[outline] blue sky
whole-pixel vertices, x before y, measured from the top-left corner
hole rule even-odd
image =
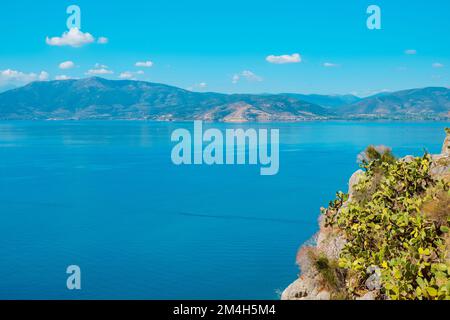
[[[344,1],[318,0],[251,1],[241,0],[214,1],[210,0],[172,1],[165,0],[89,1],[25,1],[17,0],[1,4],[0,25],[2,43],[0,51],[0,88],[15,86],[34,80],[51,80],[62,76],[80,78],[98,72],[113,72],[100,75],[110,79],[129,78],[165,83],[198,91],[269,93],[288,92],[367,95],[375,92],[427,86],[450,86],[450,20],[448,16],[450,5],[448,0],[407,1],[401,0],[348,0]],[[90,34],[94,40],[78,47],[54,45],[45,38],[60,37],[66,30],[66,8],[73,3],[81,8],[81,32]],[[370,30],[366,27],[367,7],[376,3],[381,9],[381,30]],[[293,58],[293,63],[278,64],[267,61],[267,57],[300,54],[300,59]],[[59,64],[68,61],[73,62],[73,68],[61,69]],[[151,61],[151,67],[137,67],[136,62]],[[109,40],[104,44],[97,43],[100,36]]]

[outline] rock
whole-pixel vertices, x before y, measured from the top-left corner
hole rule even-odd
[[[376,291],[370,291],[368,292],[362,296],[355,299],[358,300],[376,300],[377,296],[378,296],[378,292]]]
[[[338,234],[334,232],[326,232],[323,230],[318,234],[317,243],[317,247],[328,259],[333,260],[337,260],[340,254],[346,243],[346,240],[342,234]]]
[[[290,285],[283,291],[281,296],[281,300],[331,300],[331,294],[329,291],[322,289],[319,292],[318,289],[320,286],[317,278],[311,277],[301,277],[295,281]]]
[[[361,179],[364,175],[365,174],[363,170],[360,169],[355,172],[352,175],[349,180],[349,184],[348,182],[349,187],[348,191],[349,197],[349,201],[351,201],[354,195],[355,189],[354,191],[355,186],[359,183]]]
[[[306,296],[307,295],[304,285],[303,287],[303,282],[301,279],[297,279],[292,283],[282,292],[281,296],[281,300],[298,300]]]
[[[445,138],[441,153],[441,154],[446,155],[450,155],[450,128],[446,128],[446,138]]]
[[[317,294],[317,283],[314,278],[306,277],[301,277],[288,286],[283,292],[281,296],[281,300],[309,300],[314,298]]]
[[[432,162],[430,168],[430,173],[433,178],[437,180],[441,179],[447,182],[450,182],[450,154],[441,154],[437,155],[433,155],[432,158]]]
[[[442,158],[435,161],[434,161],[430,167],[430,173],[432,176],[439,177],[443,175],[449,171],[450,169],[450,159],[446,159]]]
[[[330,300],[331,296],[330,292],[325,290],[322,290],[322,291],[318,293],[315,300]]]
[[[371,266],[367,268],[367,274],[369,274],[370,275],[366,281],[365,284],[367,288],[368,289],[372,291],[375,290],[379,290],[381,287],[381,271],[379,267],[377,266]]]

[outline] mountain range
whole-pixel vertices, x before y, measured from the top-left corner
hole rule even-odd
[[[209,92],[194,92],[163,84],[129,80],[109,80],[97,77],[83,79],[44,81],[33,82],[25,86],[0,93],[0,119],[54,119],[58,120],[69,119],[119,119],[174,120],[194,120],[235,122],[256,121],[293,121],[339,119],[377,119],[381,118],[406,119],[448,119],[450,111],[450,88],[432,87],[391,92],[360,99],[352,95],[308,95],[291,93],[277,94],[225,94]]]

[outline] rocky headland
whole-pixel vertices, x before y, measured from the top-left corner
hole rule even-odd
[[[446,137],[440,154],[433,155],[427,154],[421,157],[407,156],[396,160],[389,148],[382,146],[371,146],[358,156],[361,168],[350,177],[348,193],[338,192],[335,200],[331,201],[328,208],[322,208],[322,213],[319,219],[319,230],[313,239],[312,245],[303,245],[297,254],[297,262],[301,271],[299,278],[286,288],[282,294],[281,300],[317,300],[340,299],[375,300],[398,299],[402,300],[419,299],[450,299],[450,238],[449,234],[450,220],[450,129],[446,129]]]

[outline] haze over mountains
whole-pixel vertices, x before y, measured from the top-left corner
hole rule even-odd
[[[381,118],[404,119],[448,119],[450,110],[450,89],[438,87],[406,90],[368,97],[363,99],[350,95],[326,95],[280,94],[225,94],[206,92],[194,92],[163,84],[128,80],[110,80],[95,77],[76,80],[65,80],[34,82],[22,87],[0,93],[0,119],[136,119],[159,120],[191,120],[196,119],[210,121],[241,122],[248,121],[292,121],[338,119],[377,119]]]

